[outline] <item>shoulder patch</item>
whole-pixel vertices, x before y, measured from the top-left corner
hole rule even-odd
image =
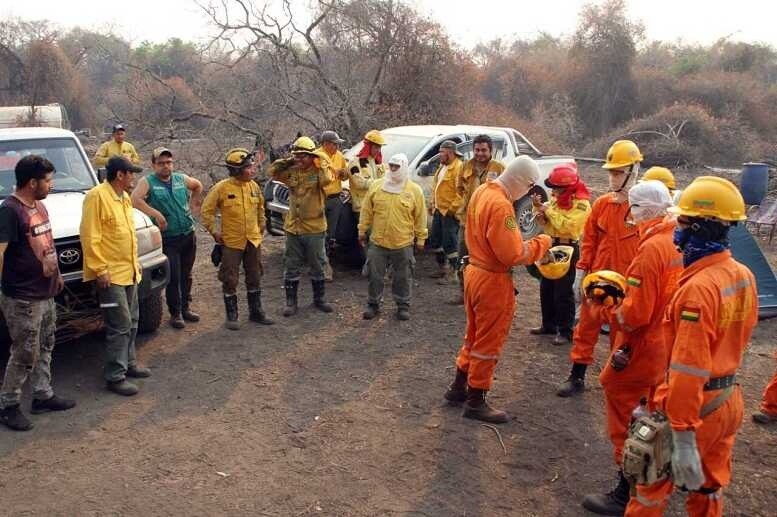
[[[688,307],[681,307],[680,318],[683,320],[693,322],[698,322],[700,318],[701,314],[700,309]]]
[[[642,282],[642,279],[638,277],[633,276],[629,276],[627,280],[628,284],[634,287],[640,287]]]
[[[505,226],[508,230],[515,231],[518,229],[517,223],[515,217],[511,215],[505,218]]]
[[[576,208],[580,210],[587,210],[589,205],[587,203],[580,201],[575,204],[575,208]]]

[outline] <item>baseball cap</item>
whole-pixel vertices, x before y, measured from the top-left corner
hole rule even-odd
[[[108,161],[106,165],[106,170],[112,173],[114,172],[123,171],[135,173],[139,173],[143,171],[143,169],[132,164],[129,160],[122,156],[114,155]]]
[[[329,130],[322,132],[320,139],[321,143],[327,142],[331,142],[341,144],[344,142],[335,131]]]
[[[455,142],[451,140],[445,140],[440,146],[439,150],[446,149],[451,149],[456,155],[460,157],[464,155],[457,150],[457,146]]]
[[[152,163],[156,161],[161,155],[166,154],[172,158],[173,156],[172,152],[167,148],[163,146],[162,146],[155,148],[152,152]]]
[[[112,127],[112,133],[116,133],[117,131],[124,130],[126,131],[125,127],[121,124],[117,124]]]

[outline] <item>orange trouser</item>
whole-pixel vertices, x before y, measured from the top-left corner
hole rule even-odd
[[[655,386],[612,382],[606,383],[602,381],[605,397],[605,404],[608,434],[613,445],[614,461],[619,467],[622,463],[623,446],[628,435],[628,431],[631,420],[632,411],[638,406],[641,398],[645,398],[650,401],[655,390]]]
[[[601,318],[599,310],[596,306],[584,302],[580,304],[579,320],[574,329],[573,336],[573,345],[570,353],[570,357],[573,363],[576,363],[589,365],[593,363],[594,357],[594,350],[599,338],[600,330],[603,323],[606,323]]]
[[[761,411],[771,415],[777,415],[777,371],[766,388],[761,405]]]
[[[467,323],[464,341],[456,361],[457,368],[468,373],[468,384],[471,388],[490,390],[494,371],[510,329],[514,313],[515,301],[512,279],[508,273],[494,273],[469,265],[464,270],[464,295]]]
[[[728,485],[731,475],[731,462],[736,433],[741,424],[743,416],[743,400],[738,386],[722,407],[705,417],[702,424],[696,431],[697,445],[700,453],[705,482],[702,488],[711,493],[691,492],[686,501],[686,509],[689,517],[718,517],[723,515],[722,493],[721,488]],[[630,499],[625,515],[629,517],[650,517],[662,515],[669,497],[674,489],[671,478],[649,486],[638,485],[637,494]]]

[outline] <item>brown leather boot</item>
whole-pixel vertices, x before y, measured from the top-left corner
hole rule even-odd
[[[485,390],[468,387],[467,399],[464,408],[463,416],[467,418],[479,420],[486,422],[499,424],[508,422],[509,418],[505,412],[491,408],[486,401],[486,396],[487,390]]]

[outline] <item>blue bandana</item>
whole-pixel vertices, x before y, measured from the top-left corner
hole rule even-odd
[[[690,227],[683,229],[678,227],[674,230],[673,241],[676,246],[682,251],[684,267],[687,267],[702,258],[712,254],[722,252],[730,247],[728,240],[722,242],[705,240],[691,233]]]

